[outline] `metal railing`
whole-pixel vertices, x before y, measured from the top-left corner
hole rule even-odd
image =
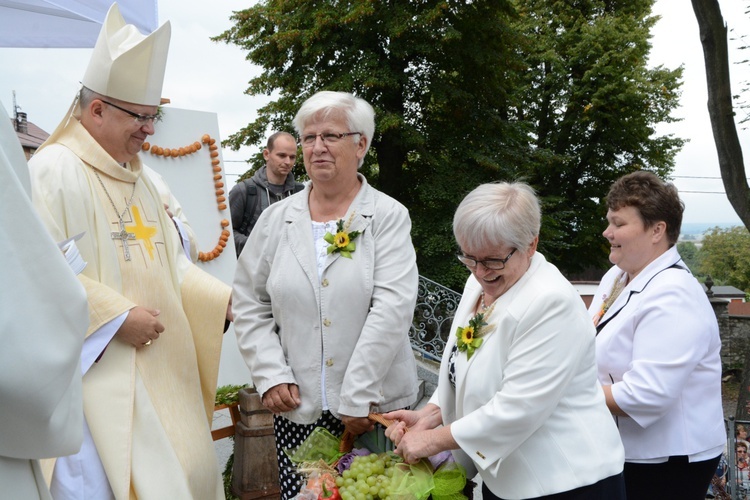
[[[419,276],[418,292],[413,321],[409,334],[413,350],[432,360],[439,361],[442,357],[446,342],[449,337],[452,320],[461,298],[460,294],[423,276]]]

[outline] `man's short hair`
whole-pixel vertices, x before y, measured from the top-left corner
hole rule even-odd
[[[281,132],[276,132],[270,136],[268,138],[266,147],[269,151],[273,151],[274,142],[275,142],[278,137],[283,136],[287,136],[296,142],[294,136],[291,134],[287,132],[279,131]]]

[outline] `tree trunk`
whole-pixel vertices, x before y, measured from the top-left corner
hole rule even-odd
[[[406,160],[406,153],[400,143],[400,135],[398,131],[394,130],[388,130],[383,133],[379,144],[376,149],[376,153],[379,169],[378,184],[377,188],[385,193],[403,203],[404,202],[403,193],[406,186],[403,185],[403,166]]]
[[[750,228],[750,189],[747,183],[742,152],[735,124],[729,70],[729,62],[727,38],[727,28],[724,22],[718,0],[691,0],[699,27],[701,41],[703,48],[707,82],[708,98],[708,110],[717,151],[722,179],[727,196],[732,206],[746,227]]]

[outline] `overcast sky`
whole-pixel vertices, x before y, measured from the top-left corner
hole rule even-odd
[[[172,24],[172,36],[163,94],[171,100],[171,106],[217,113],[222,138],[232,134],[255,118],[257,109],[268,101],[266,97],[252,98],[244,94],[248,80],[260,71],[245,60],[245,54],[237,47],[211,42],[209,38],[232,26],[228,16],[250,4],[249,0],[223,0],[212,2],[193,0],[159,0],[160,24],[169,19]],[[657,0],[654,13],[662,16],[653,33],[652,65],[661,64],[673,68],[683,64],[685,68],[681,107],[676,114],[684,121],[660,127],[660,133],[671,133],[690,140],[678,157],[673,179],[686,204],[685,223],[740,223],[724,194],[706,106],[706,87],[702,53],[697,24],[689,1]],[[48,132],[53,130],[69,107],[89,60],[91,49],[28,49],[0,48],[0,101],[11,114],[14,99],[11,92],[16,91],[16,103],[32,122]],[[730,28],[750,36],[750,17],[743,10],[744,1],[737,0],[719,0]],[[223,150],[226,171],[231,184],[246,168],[243,162],[253,151],[244,149],[238,152]],[[739,92],[741,81],[750,79],[749,65],[732,64],[733,93]],[[739,42],[730,40],[732,62],[750,58],[750,50],[743,53],[736,50]],[[746,157],[750,152],[750,131],[739,130]]]

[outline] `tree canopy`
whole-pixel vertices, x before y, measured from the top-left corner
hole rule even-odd
[[[453,213],[462,197],[483,182],[523,180],[534,186],[542,200],[544,214],[540,250],[565,271],[607,266],[607,253],[601,233],[605,213],[601,200],[613,180],[635,169],[648,169],[664,176],[670,172],[682,139],[655,134],[656,124],[669,121],[678,101],[681,69],[648,68],[649,32],[656,19],[649,14],[654,0],[583,0],[572,2],[553,0],[383,0],[345,0],[329,2],[302,0],[261,0],[254,6],[234,14],[235,25],[215,39],[240,46],[248,51],[247,59],[265,70],[249,82],[247,94],[274,96],[274,100],[260,110],[256,120],[227,139],[229,147],[262,144],[269,129],[291,131],[291,119],[303,100],[319,90],[347,90],[369,101],[376,110],[376,135],[362,171],[375,186],[405,204],[412,214],[414,240],[421,274],[460,290],[467,272],[452,256],[456,250],[451,229]]]
[[[695,277],[700,277],[700,271],[701,255],[700,250],[694,242],[690,241],[682,241],[677,243],[677,249],[683,260]]]
[[[735,226],[730,228],[723,229],[718,227],[713,228],[704,236],[700,252],[701,261],[700,266],[701,274],[710,275],[716,285],[732,285],[750,294],[750,233],[744,226]]]

